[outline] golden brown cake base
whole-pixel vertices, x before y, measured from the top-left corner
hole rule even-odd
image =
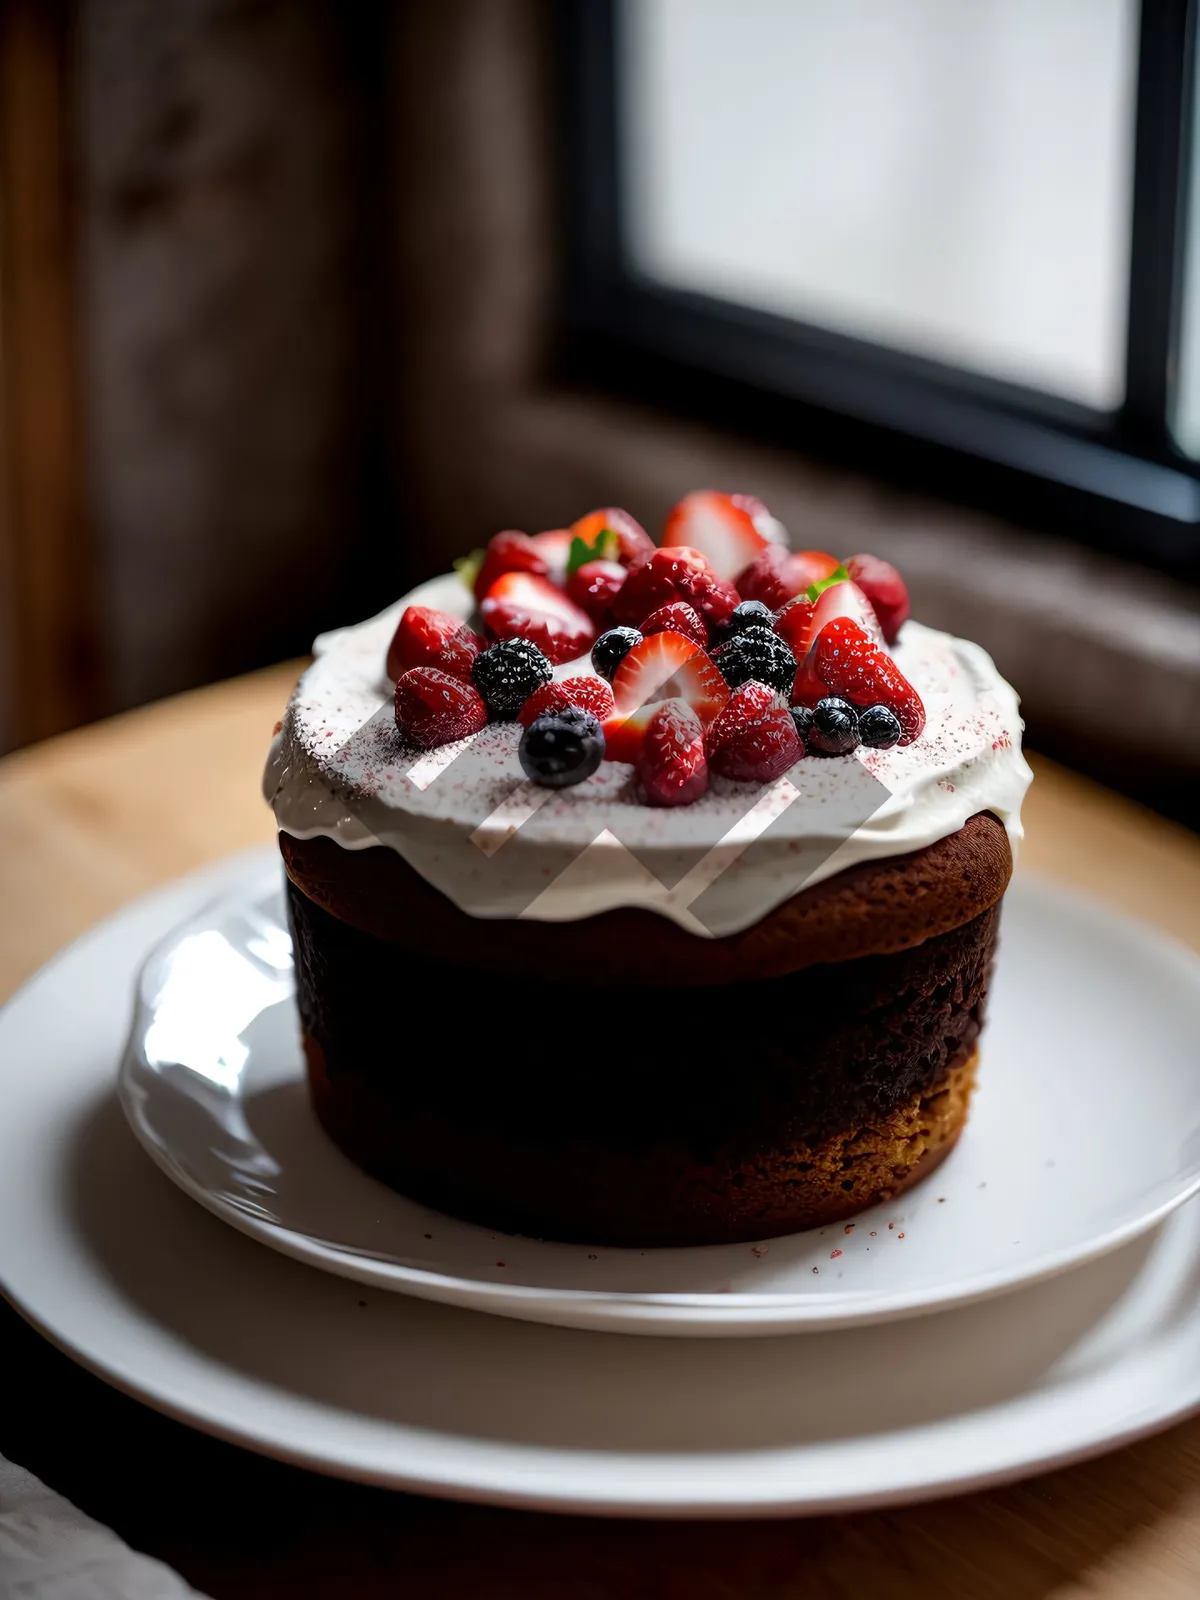
[[[916,1093],[902,1105],[812,1146],[771,1151],[769,1159],[710,1167],[662,1162],[658,1197],[647,1195],[644,1170],[622,1172],[620,1155],[605,1151],[593,1208],[576,1178],[581,1168],[595,1167],[598,1153],[581,1140],[558,1152],[514,1152],[509,1183],[501,1190],[477,1177],[504,1172],[503,1154],[487,1131],[470,1132],[428,1119],[402,1119],[360,1079],[330,1081],[321,1047],[308,1035],[304,1042],[312,1104],[327,1133],[351,1160],[391,1186],[430,1206],[503,1231],[530,1232],[530,1216],[556,1216],[555,1238],[629,1246],[681,1245],[762,1239],[839,1221],[904,1192],[933,1171],[952,1150],[966,1121],[980,1056],[977,1046],[930,1091]],[[636,1208],[625,1216],[615,1199],[624,1181],[640,1196]]]

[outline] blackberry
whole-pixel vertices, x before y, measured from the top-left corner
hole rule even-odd
[[[594,715],[575,707],[569,707],[560,711],[543,713],[522,734],[518,755],[523,770],[532,781],[544,787],[561,788],[581,782],[597,770],[604,756],[605,740],[599,722]]]
[[[606,680],[611,681],[622,660],[632,649],[642,641],[643,636],[639,629],[629,626],[616,626],[600,635],[591,649],[591,660],[596,672]]]
[[[524,703],[535,690],[552,680],[552,668],[543,651],[524,638],[511,638],[494,644],[479,654],[472,664],[471,677],[486,705],[491,722],[515,720]]]
[[[811,729],[808,741],[808,749],[827,755],[850,754],[859,744],[857,709],[848,701],[833,696],[821,700],[813,710]]]
[[[747,600],[739,603],[734,610],[727,626],[727,638],[731,638],[754,626],[772,629],[775,619],[775,613],[761,600]]]
[[[793,653],[784,641],[767,627],[753,624],[731,638],[720,649],[716,662],[730,688],[736,688],[751,680],[761,682],[785,695],[790,695],[797,669]]]
[[[903,731],[900,721],[889,707],[877,703],[859,712],[858,731],[861,744],[873,749],[888,749],[898,744]]]

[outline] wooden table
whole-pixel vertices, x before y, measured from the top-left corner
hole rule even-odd
[[[391,1596],[531,1600],[787,1600],[801,1596],[824,1600],[1031,1600],[1035,1597],[1164,1600],[1200,1595],[1200,1418],[1103,1459],[1003,1490],[894,1512],[751,1524],[678,1524],[592,1521],[453,1505],[339,1483],[270,1462],[192,1432],[122,1397],[52,1350],[5,1307],[0,1309],[0,1371],[21,1376],[0,1394],[0,1453],[27,1466],[139,1547],[164,1558],[215,1599]],[[0,762],[0,998],[9,993],[60,945],[129,899],[214,857],[271,837],[273,825],[257,791],[263,753],[297,668],[290,665],[184,696],[40,745]],[[1040,760],[1028,807],[1025,865],[1083,888],[1200,948],[1200,840]]]

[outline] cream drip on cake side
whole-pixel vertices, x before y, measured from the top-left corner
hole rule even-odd
[[[893,655],[927,708],[926,732],[913,745],[829,759],[808,756],[773,784],[758,786],[719,780],[693,805],[668,811],[640,804],[630,765],[606,761],[592,777],[568,790],[541,789],[526,781],[517,760],[518,725],[497,723],[469,740],[423,752],[408,746],[395,726],[384,664],[388,644],[404,606],[417,603],[469,618],[474,604],[457,576],[445,575],[422,585],[370,621],[321,636],[269,754],[263,788],[281,830],[300,838],[327,836],[346,849],[391,847],[467,914],[571,922],[621,905],[652,909],[700,936],[726,936],[754,923],[797,891],[860,862],[909,853],[956,833],[973,813],[991,811],[1004,823],[1015,851],[1021,837],[1020,806],[1032,776],[1020,750],[1021,722],[1016,694],[980,647],[913,622],[906,623]],[[592,674],[585,657],[555,669],[557,679]]]

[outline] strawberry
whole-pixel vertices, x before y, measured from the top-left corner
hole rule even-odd
[[[572,536],[581,538],[587,545],[594,547],[601,534],[608,530],[615,536],[615,559],[627,568],[654,552],[653,542],[643,528],[628,512],[616,507],[607,507],[590,512],[576,521],[569,530]]]
[[[612,680],[616,714],[605,726],[607,760],[634,760],[646,733],[655,705],[675,697],[686,701],[705,728],[717,718],[729,697],[728,685],[705,651],[681,633],[668,630],[644,638],[623,658]]]
[[[838,617],[824,626],[818,635],[811,652],[816,670],[827,689],[861,707],[882,703],[895,714],[903,730],[900,745],[908,745],[919,737],[925,726],[925,711],[920,697],[904,677],[892,658],[859,624],[847,617]]]
[[[722,741],[713,756],[713,768],[722,775],[733,780],[763,783],[770,782],[786,773],[805,753],[790,710],[780,702],[772,706],[757,718],[743,721]]]
[[[590,712],[602,723],[615,714],[615,704],[611,687],[602,679],[590,675],[551,681],[538,689],[526,700],[517,720],[526,728],[541,714],[574,707]]]
[[[635,768],[648,803],[657,806],[673,806],[692,803],[706,791],[708,776],[703,727],[694,710],[682,700],[672,699],[657,706],[648,724]]]
[[[597,623],[603,623],[607,619],[614,601],[626,579],[626,569],[614,560],[599,559],[586,562],[573,571],[567,581],[567,594]]]
[[[640,630],[644,636],[669,630],[673,630],[691,639],[704,650],[708,644],[708,631],[699,615],[693,607],[680,600],[659,608],[642,622]]]
[[[573,537],[570,529],[552,529],[532,535],[530,541],[546,565],[546,574],[556,585],[565,586],[567,578],[567,566]]]
[[[431,607],[408,606],[402,614],[388,649],[386,660],[387,677],[393,681],[410,668],[421,666],[435,667],[459,678],[469,679],[473,660],[484,647],[484,641],[458,618]]]
[[[488,724],[487,710],[481,697],[473,686],[439,669],[428,667],[414,667],[397,677],[395,692],[395,717],[397,725],[414,743],[424,748],[431,748],[461,739],[480,731]]]
[[[798,661],[802,661],[811,643],[814,605],[805,594],[799,594],[780,610],[774,621],[774,631],[786,642]]]
[[[847,570],[869,601],[876,615],[886,644],[894,644],[902,625],[910,616],[910,604],[906,584],[896,568],[886,561],[869,554],[860,554],[849,558],[845,564]]]
[[[701,490],[685,495],[666,517],[662,547],[687,547],[700,552],[718,578],[730,581],[772,543],[781,530],[762,502],[751,496],[726,494],[711,490]]]
[[[839,567],[836,558],[818,551],[791,552],[779,545],[767,545],[751,563],[736,576],[735,584],[742,599],[758,599],[773,609],[781,607],[794,597],[803,594],[811,584],[819,582],[833,573]]]
[[[499,639],[522,637],[537,645],[554,666],[587,652],[596,637],[596,630],[586,613],[544,577],[521,571],[510,571],[500,576],[489,589],[480,607],[484,621],[492,635]]]
[[[543,553],[529,536],[516,530],[505,530],[493,536],[484,551],[455,563],[467,578],[478,560],[478,565],[473,578],[473,592],[478,603],[482,601],[498,577],[509,571],[523,571],[544,577],[548,571],[548,564]]]
[[[759,719],[771,710],[784,705],[783,698],[767,685],[752,680],[736,689],[719,715],[707,731],[707,744],[710,755],[745,726]]]
[[[624,585],[614,604],[614,617],[618,623],[637,625],[660,608],[680,600],[690,604],[712,630],[724,628],[740,599],[734,586],[715,576],[701,552],[685,546],[657,549],[630,568]]]

